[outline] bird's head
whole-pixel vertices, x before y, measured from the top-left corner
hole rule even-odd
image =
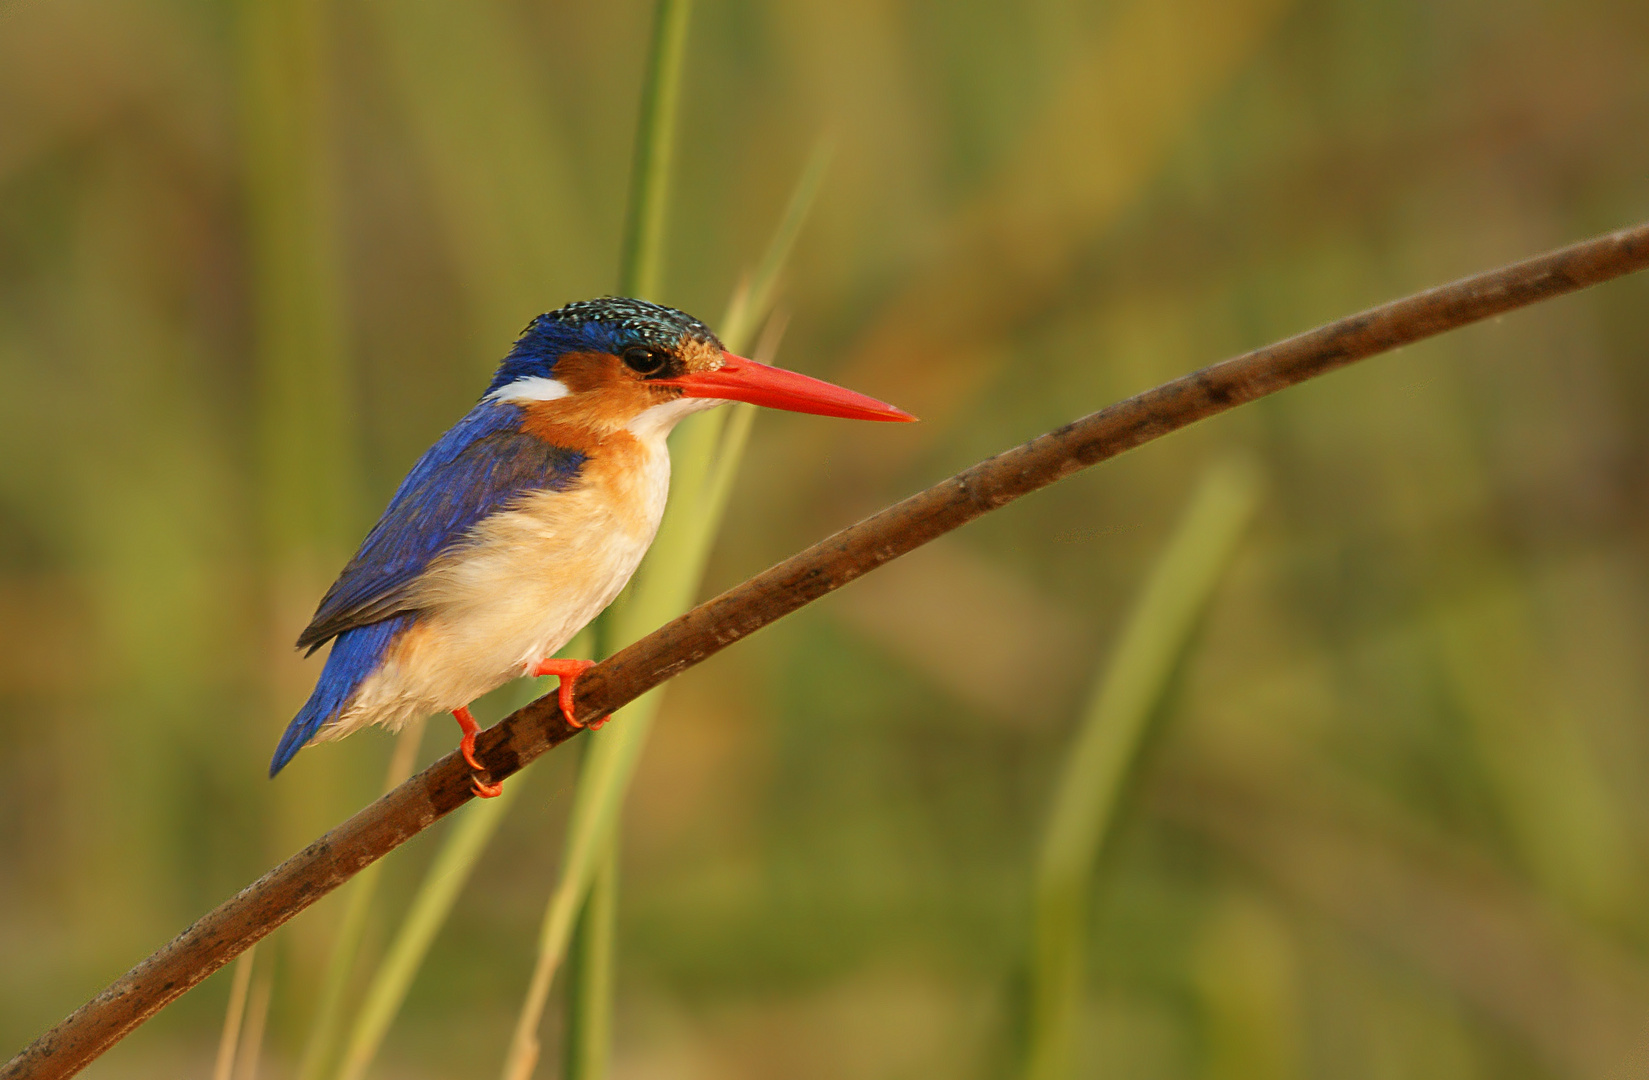
[[[823,381],[727,353],[710,329],[685,312],[635,299],[605,298],[570,304],[534,319],[501,365],[487,391],[487,399],[530,406],[552,402],[558,420],[605,432],[626,428],[641,436],[666,434],[683,416],[733,400],[787,410],[856,419],[908,421],[916,418],[892,406]]]

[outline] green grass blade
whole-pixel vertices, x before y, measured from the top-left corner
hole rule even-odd
[[[566,955],[584,900],[603,858],[607,855],[612,832],[627,784],[643,741],[611,737],[632,726],[644,728],[650,725],[650,713],[623,719],[623,727],[607,733],[593,733],[574,795],[560,879],[549,900],[540,934],[538,954],[502,1074],[508,1080],[523,1080],[530,1077],[541,1053],[536,1033],[546,1005],[554,972]]]
[[[763,257],[751,275],[740,285],[719,328],[722,339],[735,353],[747,347],[772,303],[779,279],[821,188],[833,155],[833,146],[829,139],[821,138],[812,150],[794,189],[778,227]]]
[[[574,794],[560,879],[548,902],[540,934],[539,953],[502,1073],[504,1080],[528,1080],[541,1054],[537,1034],[555,972],[567,955],[581,908],[601,859],[610,858],[620,808],[662,698],[663,688],[646,694],[614,716],[612,725],[592,734]],[[628,643],[686,610],[698,588],[754,411],[741,405],[689,418],[672,438],[672,496],[656,539],[636,577],[628,602],[608,614],[611,641]],[[765,313],[751,308],[752,298],[768,298],[822,179],[825,155],[817,151],[803,174],[785,216],[753,276],[731,302],[723,341],[733,352],[745,349]],[[585,1006],[574,993],[568,1011],[576,1017]]]
[[[615,837],[610,837],[594,873],[568,958],[568,1009],[562,1076],[567,1079],[605,1076],[609,1064],[612,1033],[618,845]]]
[[[445,921],[457,897],[522,785],[520,777],[493,800],[479,800],[462,814],[429,867],[391,945],[375,971],[364,998],[352,1022],[344,1056],[334,1076],[359,1080],[372,1062],[425,957],[430,943]],[[519,683],[506,696],[505,713],[540,694],[549,680],[529,680]],[[580,655],[588,649],[589,634],[581,633],[559,655]]]
[[[255,1080],[262,1054],[263,1044],[274,984],[274,973],[267,964],[264,969],[255,974],[247,1000],[244,1023],[232,1073],[233,1080]]]
[[[381,860],[361,871],[346,887],[349,891],[348,903],[330,954],[313,1021],[300,1058],[298,1080],[320,1080],[332,1064],[342,1026],[344,998],[367,928],[382,866]],[[425,725],[421,719],[407,725],[397,736],[386,773],[385,792],[391,791],[411,775]]]
[[[619,272],[619,294],[657,300],[662,276],[666,219],[691,0],[657,0],[639,118]],[[610,988],[603,976],[610,971],[615,898],[616,840],[609,839],[603,861],[607,886],[596,890],[586,900],[587,909],[575,931],[581,971],[590,977],[574,980],[569,988],[567,1080],[594,1080],[605,1075],[611,1011]],[[629,602],[632,590],[628,589],[597,621],[592,630],[598,656],[612,651],[614,618]],[[527,1043],[518,1029],[505,1070],[530,1073]],[[531,1045],[531,1062],[537,1062],[536,1040]]]
[[[366,868],[350,883],[351,890],[324,976],[314,1018],[300,1058],[299,1080],[318,1080],[325,1075],[336,1055],[344,1014],[344,999],[359,951],[366,935],[381,873],[381,861]]]
[[[692,0],[658,0],[644,87],[620,267],[619,289],[622,294],[651,299],[657,295],[663,260],[663,242],[669,185],[673,162],[680,87]]]
[[[332,45],[326,9],[319,4],[245,3],[239,5],[245,171],[251,261],[265,533],[279,573],[314,574],[331,565],[333,553],[351,534],[358,466],[352,436],[351,362],[348,349],[333,158],[328,133],[333,94],[326,74]]]
[[[373,979],[355,1019],[337,1076],[342,1080],[362,1080],[400,1008],[434,938],[445,921],[479,857],[523,787],[519,780],[505,785],[498,798],[474,801],[458,812],[458,820],[441,847]]]
[[[236,960],[226,1012],[212,1076],[214,1080],[231,1080],[232,1070],[241,1033],[248,988],[255,960],[256,948],[255,943]]]
[[[1254,511],[1261,484],[1252,465],[1229,462],[1214,466],[1201,482],[1137,601],[1108,666],[1086,710],[1056,792],[1035,875],[1033,954],[1025,1074],[1030,1080],[1063,1080],[1071,1074],[1073,1036],[1082,994],[1088,885],[1131,771],[1176,668],[1184,656],[1196,626]]]

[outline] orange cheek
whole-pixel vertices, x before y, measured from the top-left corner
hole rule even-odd
[[[602,437],[587,423],[580,423],[565,415],[569,410],[554,408],[562,402],[556,401],[525,407],[521,430],[549,444],[590,455],[600,443]]]
[[[596,352],[581,352],[562,354],[556,362],[553,374],[556,379],[568,387],[569,391],[575,394],[606,388],[619,374],[616,369],[620,361],[611,354]]]

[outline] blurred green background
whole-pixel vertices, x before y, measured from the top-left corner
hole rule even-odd
[[[1378,359],[1160,442],[993,515],[803,611],[678,680],[665,704],[624,819],[615,1077],[994,1077],[1014,1075],[1023,1038],[1034,868],[1054,789],[1093,683],[1200,476],[1239,455],[1258,462],[1264,491],[1128,780],[1092,886],[1074,1075],[1125,1078],[1611,1077],[1649,1072],[1649,312],[1649,281],[1627,280]],[[10,1054],[204,911],[376,794],[392,741],[377,732],[305,752],[276,783],[263,779],[271,747],[319,671],[288,646],[414,456],[469,406],[518,329],[536,312],[613,289],[650,4],[0,0],[0,1057]],[[1636,220],[1649,208],[1649,9],[1638,0],[1170,0],[756,4],[702,0],[693,13],[663,299],[712,320],[763,248],[815,144],[831,139],[833,162],[784,280],[782,363],[896,402],[923,417],[920,427],[871,427],[777,414],[760,416],[707,584],[720,589],[876,507],[1025,438],[1186,370],[1385,299]],[[575,753],[540,762],[439,937],[373,1075],[411,1078],[492,1075],[515,1017],[559,854]],[[291,1076],[342,904],[331,898],[259,950],[276,973],[261,1075]],[[230,982],[221,973],[88,1069],[94,1077],[208,1076]],[[390,857],[365,950],[378,954],[447,824]],[[456,727],[436,719],[422,761],[452,748]]]

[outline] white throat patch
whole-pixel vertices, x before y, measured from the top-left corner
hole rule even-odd
[[[569,390],[565,384],[555,379],[539,376],[529,376],[518,379],[499,388],[488,395],[488,400],[504,402],[509,401],[546,401],[555,400],[568,396]]]
[[[645,442],[664,439],[680,420],[693,413],[708,410],[729,402],[721,399],[684,396],[649,408],[634,417],[626,427],[631,433]]]

